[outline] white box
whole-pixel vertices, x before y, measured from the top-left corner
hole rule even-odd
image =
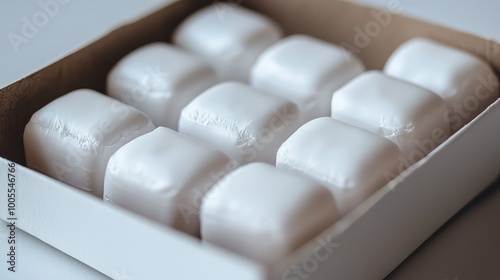
[[[267,268],[170,229],[156,225],[129,212],[104,205],[99,200],[73,188],[23,167],[22,131],[32,113],[55,98],[76,88],[88,87],[103,91],[106,74],[116,61],[135,48],[158,39],[168,40],[174,27],[191,12],[201,7],[203,1],[186,0],[173,3],[140,20],[118,29],[101,38],[89,41],[89,45],[34,74],[26,73],[16,82],[0,90],[0,155],[8,159],[0,159],[0,217],[7,222],[7,194],[8,164],[10,160],[18,162],[15,173],[17,183],[16,220],[17,227],[108,276],[115,277],[117,271],[142,279],[236,279],[240,280],[287,279],[357,279],[381,279],[389,273],[439,227],[500,175],[500,134],[496,129],[500,114],[500,104],[498,100],[478,117],[425,158],[382,189],[316,239],[311,241],[281,262]],[[381,69],[385,60],[397,46],[411,37],[424,36],[470,51],[488,61],[498,73],[500,69],[500,43],[402,16],[394,9],[388,24],[380,20],[381,11],[348,2],[320,0],[247,0],[244,5],[270,16],[280,24],[288,34],[304,33],[342,45],[360,56],[369,69]],[[317,255],[317,247],[328,242],[332,245]],[[359,44],[362,36],[367,36],[366,44]],[[99,61],[101,66],[96,70],[94,61]]]

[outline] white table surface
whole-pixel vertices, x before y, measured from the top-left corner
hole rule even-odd
[[[8,38],[10,32],[19,33],[23,25],[23,17],[29,17],[41,9],[37,1],[18,1],[0,0],[0,50],[0,88],[14,82],[25,73],[33,72],[46,66],[54,59],[60,58],[81,47],[93,30],[99,30],[103,35],[115,26],[117,21],[133,20],[135,16],[146,13],[170,0],[162,0],[134,1],[130,0],[84,1],[72,1],[60,6],[59,12],[26,43],[21,45],[16,53]],[[386,279],[435,279],[442,280],[491,279],[500,279],[500,181],[494,187],[470,205],[444,226]],[[357,1],[383,8],[391,1],[399,1],[403,3],[403,13],[500,41],[500,1],[490,0],[462,1],[452,0],[357,0]],[[18,274],[7,273],[5,261],[0,262],[0,279],[72,279],[76,280],[99,279],[109,279],[94,270],[18,229]],[[7,234],[5,224],[0,222],[0,240],[5,240]],[[127,276],[124,272],[117,271],[115,279],[136,279]],[[79,37],[67,46],[67,37]],[[6,253],[6,246],[0,246],[0,252],[3,257]],[[112,12],[117,5],[121,8],[120,14]],[[114,13],[115,17],[108,17],[108,13]],[[80,22],[87,22],[85,26]]]

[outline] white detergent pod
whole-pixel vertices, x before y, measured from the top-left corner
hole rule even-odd
[[[177,129],[180,112],[192,99],[205,90],[218,82],[217,74],[210,66],[201,59],[173,45],[158,42],[144,46],[132,52],[120,60],[109,73],[107,81],[107,94],[112,97],[137,108],[149,115],[155,125]]]
[[[447,102],[449,114],[446,118],[450,124],[453,133],[458,130],[474,118],[499,97],[499,82],[493,70],[486,62],[471,54],[453,47],[449,46],[424,38],[415,38],[408,41],[395,50],[386,63],[384,70],[386,74],[415,84],[434,92],[443,98]]]
[[[200,95],[182,110],[179,126],[179,132],[194,137],[219,149],[241,164],[257,161],[267,162],[274,164],[276,151],[280,146],[300,125],[298,110],[296,105],[284,98],[263,93],[244,84],[233,82],[225,82],[212,87]]]
[[[376,134],[331,118],[325,117],[310,121],[297,130],[279,149],[277,155],[277,167],[288,170],[294,170],[312,177],[328,187],[333,194],[340,213],[344,215],[356,207],[381,187],[387,184],[404,170],[404,163],[398,148],[394,143]]]
[[[237,166],[223,153],[203,143],[165,127],[159,127],[154,131],[137,138],[120,148],[110,159],[107,167],[104,188],[104,197],[105,201],[118,205],[163,224],[195,236],[200,236],[199,208],[206,192],[221,178]]]
[[[58,98],[36,112],[31,118],[24,130],[24,143],[27,166],[32,169],[79,188],[90,192],[98,197],[102,197],[104,178],[107,163],[112,154],[122,146],[137,137],[153,130],[154,126],[149,117],[135,108],[89,89],[80,89]]]
[[[303,123],[318,117],[330,116],[330,105],[333,92],[364,71],[364,67],[360,60],[343,48],[339,46],[305,35],[293,35],[282,40],[267,49],[260,57],[252,69],[251,76],[251,85],[258,89],[286,98],[297,104],[301,112]]]
[[[235,5],[218,3],[204,8],[188,17],[176,30],[173,37],[174,43],[191,51],[201,56],[215,68],[221,80],[226,81],[230,80],[244,82],[248,82],[249,70],[263,50],[277,41],[282,37],[282,32],[278,25],[264,16],[252,11]]]
[[[421,87],[385,75],[378,71],[369,71],[357,77],[334,93],[332,100],[332,117],[342,121],[371,131],[387,138],[398,145],[406,161],[408,167],[424,157],[443,142],[450,136],[450,127],[446,119],[447,106],[444,100],[434,93]]]
[[[339,219],[339,215],[333,197],[328,190],[314,180],[296,173],[278,169],[274,166],[263,163],[252,163],[235,170],[209,191],[201,209],[202,237],[203,241],[217,245],[228,250],[239,254],[261,263],[269,264],[281,259],[295,250],[304,243],[318,235]]]

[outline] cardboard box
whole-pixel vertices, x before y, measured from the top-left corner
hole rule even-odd
[[[425,158],[380,190],[356,209],[323,233],[280,262],[270,267],[265,267],[165,227],[154,224],[132,213],[105,205],[96,198],[76,189],[25,168],[22,138],[24,127],[33,113],[54,99],[72,90],[84,87],[104,92],[106,74],[119,59],[139,46],[155,41],[168,41],[177,24],[192,12],[213,1],[184,0],[175,2],[140,20],[124,25],[76,52],[29,76],[0,90],[0,182],[8,182],[9,162],[16,162],[16,223],[17,227],[110,277],[124,274],[141,279],[234,279],[242,280],[289,279],[381,279],[389,273],[427,238],[454,214],[497,178],[500,173],[500,135],[495,129],[500,116],[500,100],[494,103],[478,117]],[[287,34],[304,33],[344,46],[360,56],[369,69],[380,69],[393,50],[407,39],[417,36],[428,37],[473,53],[489,62],[498,73],[500,69],[500,43],[399,15],[402,3],[395,0],[383,11],[348,2],[320,0],[247,0],[243,5],[269,16],[281,24]],[[7,183],[0,184],[0,217],[8,223]],[[232,11],[213,9],[222,16]]]

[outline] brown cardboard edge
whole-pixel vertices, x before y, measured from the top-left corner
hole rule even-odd
[[[0,156],[21,164],[25,164],[23,141],[23,131],[32,114],[53,100],[73,90],[81,88],[89,88],[104,93],[107,73],[118,60],[136,48],[155,41],[169,41],[174,29],[184,18],[202,5],[203,1],[187,0],[189,1],[177,1],[169,4],[165,7],[143,18],[125,25],[113,31],[96,41],[70,55],[0,90]]]
[[[22,132],[31,115],[37,110],[54,99],[74,89],[85,87],[104,92],[106,74],[119,59],[134,49],[148,43],[156,41],[168,41],[176,25],[190,13],[205,4],[200,1],[185,0],[174,3],[136,22],[124,26],[110,33],[106,36],[73,54],[35,73],[20,81],[0,90],[0,102],[2,109],[0,113],[0,156],[24,164],[24,155],[22,144]],[[279,0],[273,1],[256,0],[244,2],[244,5],[269,16],[282,25],[287,34],[298,33],[306,33],[337,44],[344,43],[354,45],[353,29],[360,24],[359,19],[365,17],[371,20],[361,22],[367,24],[373,20],[370,13],[376,9],[352,3],[333,1],[312,0],[308,1],[292,0]],[[498,73],[500,68],[500,48],[498,43],[493,41],[407,17],[393,14],[394,20],[358,54],[363,60],[369,69],[380,69],[388,56],[400,44],[410,38],[417,36],[424,36],[465,50],[475,54],[492,64]],[[334,23],[342,21],[338,18],[343,19],[341,26],[337,25],[330,31],[321,30],[321,23],[333,19]],[[140,32],[136,30],[148,27],[151,32]],[[390,33],[391,30],[401,28],[405,31]],[[358,7],[355,12],[349,10],[353,5]],[[304,20],[299,26],[296,19]],[[319,4],[327,6],[319,8]],[[446,32],[447,36],[440,36]],[[383,51],[389,45],[388,49]]]
[[[33,113],[56,98],[66,93],[79,88],[89,88],[105,93],[105,81],[107,73],[118,60],[131,51],[143,45],[156,41],[168,41],[176,26],[189,14],[199,8],[212,2],[208,0],[184,0],[177,1],[158,11],[135,22],[130,23],[119,28],[86,47],[23,79],[0,90],[0,156],[10,159],[21,164],[25,163],[22,136],[24,127]],[[398,14],[390,13],[388,9],[378,9],[350,2],[319,0],[276,0],[272,1],[260,0],[240,1],[243,5],[271,17],[281,25],[287,34],[302,33],[309,34],[330,42],[344,46],[360,57],[369,69],[381,69],[393,50],[408,39],[418,36],[427,37],[475,54],[488,62],[500,73],[500,44],[494,41]],[[366,30],[367,25],[374,26],[378,22],[374,14],[385,10],[390,16],[390,22],[385,26],[380,25],[380,32],[371,38],[366,46],[356,45],[355,34],[361,30]]]
[[[347,1],[315,0],[276,0],[272,1],[260,0],[243,1],[242,5],[264,14],[273,19],[281,25],[286,34],[302,33],[311,35],[336,44],[342,45],[360,57],[369,69],[382,69],[385,62],[392,52],[401,44],[414,37],[426,37],[469,52],[485,60],[494,68],[496,72],[500,74],[500,43],[481,37],[431,23],[404,15],[404,1],[399,1],[401,10],[396,13],[389,12],[395,10],[393,6],[379,9]],[[355,42],[355,34],[363,33],[368,37],[369,41],[366,46]],[[385,21],[380,19],[385,12],[385,16],[390,15],[390,20]],[[374,33],[366,32],[367,28]]]

